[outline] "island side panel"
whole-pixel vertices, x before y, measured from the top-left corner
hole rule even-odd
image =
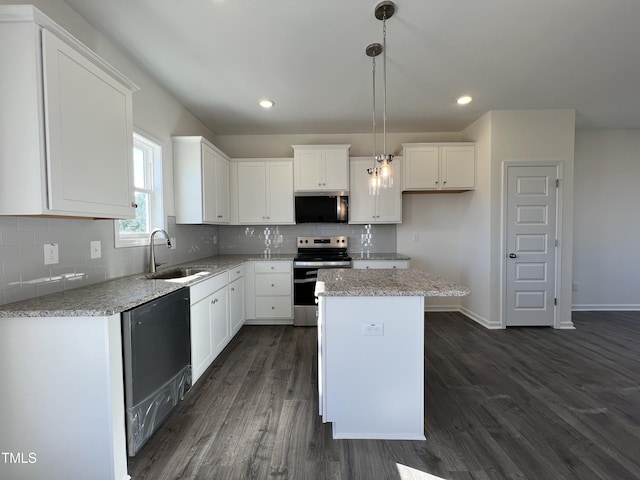
[[[0,440],[3,450],[24,457],[19,463],[4,463],[0,466],[1,478],[45,478],[55,480],[75,478],[89,478],[97,480],[123,480],[128,478],[126,460],[120,318],[119,314],[106,317],[26,317],[0,318],[0,377],[2,384],[0,395]]]
[[[333,422],[333,438],[392,439],[424,440],[424,298],[417,296],[390,297],[338,296],[324,296],[320,298],[321,308],[322,361],[323,372],[324,398],[323,420]],[[368,324],[377,324],[382,335],[369,335]]]

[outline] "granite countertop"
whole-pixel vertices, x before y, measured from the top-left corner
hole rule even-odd
[[[469,289],[423,271],[414,269],[375,270],[367,269],[324,269],[318,271],[318,282],[316,286],[316,295],[321,296],[467,296],[471,293]]]
[[[357,253],[349,252],[349,254],[353,261],[366,260],[410,260],[410,257],[406,255],[395,253],[373,253],[361,252]]]
[[[0,317],[59,317],[82,316],[106,316],[120,313],[184,287],[193,285],[247,261],[292,261],[295,254],[276,254],[267,256],[259,254],[246,254],[244,255],[222,255],[209,257],[163,268],[157,271],[170,270],[181,267],[194,267],[208,270],[211,274],[171,280],[148,279],[146,273],[142,273],[110,280],[95,284],[0,306]]]

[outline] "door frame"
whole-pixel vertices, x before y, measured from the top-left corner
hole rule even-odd
[[[531,167],[550,166],[555,167],[559,186],[556,190],[556,237],[558,244],[555,250],[555,278],[554,293],[557,300],[554,310],[553,328],[561,328],[558,313],[558,308],[561,303],[562,289],[562,254],[564,242],[562,237],[563,227],[563,167],[563,161],[503,161],[502,166],[501,211],[500,276],[500,320],[501,328],[506,328],[506,314],[507,266],[507,205],[508,199],[506,194],[507,190],[507,176],[509,167]]]

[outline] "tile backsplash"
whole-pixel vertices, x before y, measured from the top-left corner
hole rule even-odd
[[[0,305],[83,286],[115,278],[145,272],[148,267],[149,247],[114,248],[114,222],[110,220],[34,217],[14,217],[0,216]],[[353,253],[387,253],[396,251],[396,225],[305,224],[280,226],[229,226],[177,225],[174,217],[169,217],[167,232],[176,239],[176,250],[171,250],[156,245],[156,260],[167,265],[173,265],[217,254],[296,253],[296,236],[347,235],[349,240],[349,251]],[[59,264],[44,265],[44,246],[47,242],[59,245]],[[101,258],[91,259],[91,241],[101,241]]]
[[[359,225],[320,223],[277,226],[224,226],[220,228],[220,235],[219,250],[220,254],[231,253],[295,253],[297,249],[296,236],[327,236],[344,235],[348,237],[349,246],[348,250],[353,253],[385,253],[396,252],[396,225]]]
[[[12,217],[0,216],[0,305],[47,294],[79,287],[115,278],[145,272],[148,267],[149,250],[147,246],[119,248],[114,248],[114,222],[110,220],[98,220],[63,218],[29,217]],[[218,254],[218,245],[214,243],[219,227],[195,225],[176,225],[174,216],[168,218],[167,232],[176,239],[176,249],[172,250],[156,245],[156,261],[170,265]],[[44,265],[44,246],[47,242],[59,244],[59,264]],[[91,259],[90,245],[92,241],[101,241],[101,258]]]

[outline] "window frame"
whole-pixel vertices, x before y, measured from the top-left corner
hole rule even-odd
[[[157,139],[151,135],[138,129],[133,134],[133,147],[144,150],[148,155],[149,162],[146,168],[145,176],[151,177],[149,183],[152,188],[140,188],[133,185],[134,195],[138,192],[149,194],[149,200],[148,205],[150,222],[149,227],[150,231],[144,233],[122,234],[120,231],[120,219],[114,221],[114,240],[115,248],[121,248],[141,246],[148,246],[149,242],[149,236],[152,230],[156,228],[165,228],[166,223],[163,206],[163,153],[164,149],[162,143]]]

